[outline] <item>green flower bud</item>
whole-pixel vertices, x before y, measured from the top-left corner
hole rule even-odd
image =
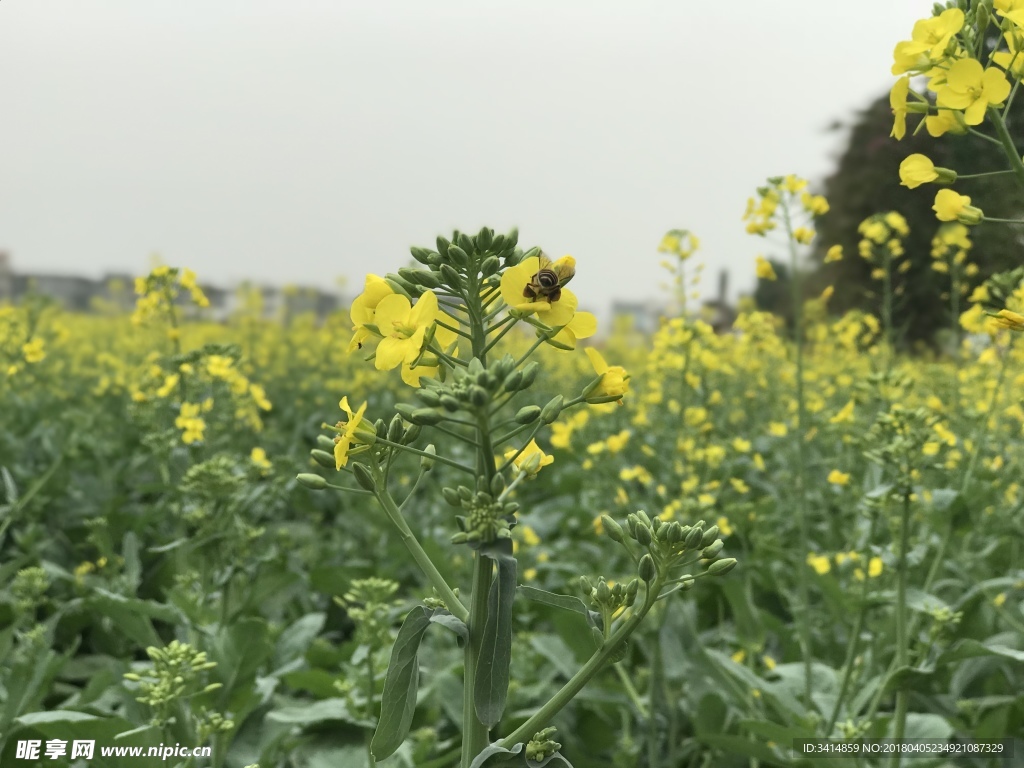
[[[473,499],[473,493],[470,489],[465,486],[459,485],[456,490],[460,498],[468,502]]]
[[[496,380],[494,374],[487,370],[484,370],[477,375],[476,379],[476,383],[485,389],[490,390],[494,388],[498,382]]]
[[[440,399],[441,404],[448,412],[455,412],[461,409],[462,405],[458,399],[448,394],[443,394]]]
[[[700,547],[707,547],[717,540],[719,535],[719,526],[714,525],[705,531],[701,539]]]
[[[684,545],[686,549],[694,549],[698,547],[702,540],[704,533],[703,529],[701,525],[692,526],[684,539]]]
[[[388,427],[382,418],[378,418],[373,424],[373,434],[374,438],[386,439]]]
[[[465,233],[458,233],[455,239],[459,246],[468,254],[474,253],[476,250],[474,242],[472,237]]]
[[[430,407],[436,407],[440,405],[441,397],[437,391],[433,390],[420,388],[416,390],[415,395],[421,402]]]
[[[414,297],[419,295],[420,291],[414,286],[396,274],[390,273],[384,277],[385,281],[392,289],[396,293],[403,295],[412,301]]]
[[[412,415],[417,410],[417,407],[413,405],[405,403],[399,403],[394,406],[394,410],[406,420],[406,421],[413,422]]]
[[[676,521],[672,521],[667,527],[668,528],[667,537],[667,543],[674,545],[680,543],[684,538],[682,526]]]
[[[481,228],[481,229],[475,238],[475,246],[481,251],[485,251],[489,249],[491,245],[493,236],[493,231],[485,226]]]
[[[635,537],[638,543],[643,546],[650,546],[653,540],[651,529],[645,525],[641,524],[637,524],[635,532]]]
[[[412,444],[418,437],[422,430],[421,429],[420,425],[412,425],[406,428],[402,444],[407,445]]]
[[[707,569],[707,574],[711,576],[724,575],[733,569],[737,564],[737,560],[734,558],[728,558],[726,559],[718,560],[711,564]]]
[[[467,252],[460,246],[453,244],[449,246],[447,255],[453,264],[460,268],[465,269],[470,266],[470,258]]]
[[[325,468],[332,469],[332,470],[336,468],[336,462],[334,456],[329,452],[317,449],[313,449],[310,453],[316,463]]]
[[[702,550],[701,557],[707,559],[714,559],[721,551],[724,547],[724,543],[720,538]]]
[[[326,480],[322,477],[315,474],[303,473],[296,476],[296,478],[299,483],[310,490],[322,490],[326,488],[327,484]]]
[[[437,250],[441,256],[447,256],[447,252],[450,245],[450,241],[438,234],[436,241]]]
[[[506,486],[506,480],[503,474],[497,473],[491,479],[489,488],[493,497],[498,497],[504,490]]]
[[[409,419],[414,424],[418,424],[424,426],[431,426],[443,421],[445,417],[440,413],[432,409],[426,408],[421,408],[412,412]]]
[[[657,574],[657,569],[652,556],[648,553],[642,557],[638,565],[638,575],[644,582],[649,583],[654,580]]]
[[[358,484],[364,489],[370,491],[375,491],[375,483],[371,473],[367,466],[359,462],[353,462],[352,467],[353,474]]]
[[[467,542],[469,537],[466,532],[459,532],[454,534],[451,538],[451,543],[456,544],[462,544]]]
[[[605,639],[603,634],[601,630],[596,627],[592,626],[591,628],[592,636],[597,648],[600,649],[604,644]]]
[[[611,595],[611,591],[606,582],[602,578],[599,582],[596,589],[596,600],[600,603],[607,603]]]
[[[413,258],[419,263],[427,265],[434,263],[432,258],[436,258],[439,254],[418,246],[414,246],[410,248],[410,252]]]
[[[652,520],[644,510],[637,510],[637,516],[641,523],[649,528],[653,528]]]
[[[505,391],[511,393],[517,391],[520,387],[523,377],[522,371],[517,370],[510,373],[503,382],[502,387]]]
[[[622,544],[624,540],[624,533],[621,525],[608,515],[601,515],[601,521],[602,527],[607,536],[614,541]]]
[[[447,503],[454,507],[460,507],[462,501],[459,494],[455,489],[448,487],[444,487],[442,490],[442,495]]]
[[[387,440],[394,443],[401,443],[405,431],[402,417],[400,415],[396,414],[392,419],[387,428]]]
[[[519,232],[517,227],[513,227],[505,237],[505,249],[514,249],[518,242]]]
[[[318,435],[316,440],[318,447],[326,451],[331,452],[333,451],[335,445],[333,439],[324,435]]]
[[[519,390],[524,390],[533,385],[539,371],[539,361],[531,361],[522,368],[522,379],[520,383]]]
[[[540,417],[541,422],[546,425],[550,424],[557,419],[562,409],[563,395],[557,395],[545,405],[541,412]]]
[[[637,596],[640,582],[635,578],[628,583],[626,590],[626,606],[629,607],[633,605]]]
[[[541,416],[542,409],[538,406],[534,405],[528,405],[520,409],[516,414],[514,418],[517,423],[524,425],[529,424],[537,420],[537,418]]]
[[[496,253],[500,253],[505,250],[506,244],[506,238],[504,234],[499,234],[494,237],[490,247],[492,251]]]
[[[579,585],[581,590],[585,595],[589,595],[592,593],[593,589],[592,583],[590,581],[586,576],[579,576]]]
[[[488,405],[490,401],[490,396],[486,389],[478,385],[472,385],[469,391],[470,402],[478,408],[482,408]]]
[[[431,457],[436,455],[436,447],[432,444],[428,444],[424,449],[425,453],[430,454],[430,456],[422,456],[420,460],[420,466],[426,473],[432,470],[435,464],[435,459]]]
[[[448,263],[442,263],[439,268],[440,274],[445,283],[454,288],[458,288],[462,286],[463,280],[457,271]]]
[[[492,255],[486,258],[482,263],[480,269],[483,276],[488,277],[498,272],[500,266],[500,262],[497,256]]]

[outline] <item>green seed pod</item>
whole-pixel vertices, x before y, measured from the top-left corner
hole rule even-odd
[[[489,249],[491,245],[493,236],[493,230],[483,226],[475,238],[476,248],[481,252]]]
[[[442,495],[447,503],[454,507],[461,507],[462,500],[458,493],[455,489],[448,487],[444,487],[442,490]]]
[[[317,436],[317,445],[322,449],[330,452],[333,451],[335,443],[332,438],[322,434]]]
[[[308,489],[313,490],[322,490],[326,488],[327,484],[326,480],[319,475],[307,473],[297,475],[296,479],[299,483]]]
[[[717,525],[713,525],[705,531],[701,539],[700,547],[709,547],[713,542],[717,540],[719,535],[719,528]]]
[[[653,540],[651,529],[639,522],[636,526],[635,534],[635,538],[640,545],[649,547]]]
[[[562,409],[563,400],[563,396],[559,394],[546,404],[542,410],[540,416],[541,422],[546,425],[550,424],[557,419]]]
[[[724,547],[724,543],[722,540],[718,539],[710,545],[702,550],[701,557],[707,559],[714,559],[721,551]]]
[[[607,536],[614,541],[622,543],[624,539],[623,529],[620,524],[608,515],[601,515],[601,521],[602,527]]]
[[[699,525],[693,526],[684,539],[684,545],[686,549],[694,549],[699,546],[703,536],[703,528]]]
[[[486,258],[482,263],[480,269],[483,276],[488,277],[496,273],[500,266],[500,262],[497,256],[492,255]]]
[[[415,395],[421,402],[430,407],[436,407],[440,405],[441,398],[437,391],[433,390],[420,388],[416,390]]]
[[[490,482],[490,493],[495,497],[499,497],[506,487],[506,480],[503,474],[497,472],[492,478]]]
[[[707,569],[707,574],[713,576],[724,575],[733,569],[737,564],[737,560],[734,558],[725,558],[727,559],[718,560],[711,564]]]
[[[429,426],[434,425],[443,421],[445,417],[437,411],[429,408],[422,408],[413,411],[409,420],[414,424],[418,424],[422,426]]]
[[[370,491],[375,491],[375,483],[371,473],[367,466],[359,462],[353,462],[352,467],[353,474],[358,484],[364,489]]]
[[[402,417],[400,415],[396,414],[392,419],[387,428],[387,435],[386,439],[391,442],[400,444],[404,435],[404,425]]]
[[[309,453],[316,463],[325,468],[332,469],[336,469],[336,462],[334,456],[326,451],[314,449]]]
[[[424,472],[428,472],[432,470],[436,461],[432,457],[436,455],[436,447],[432,444],[428,444],[424,449],[425,453],[430,454],[430,456],[421,456],[420,465]]]
[[[438,254],[422,247],[412,246],[410,252],[413,258],[418,262],[422,264],[428,265],[432,263],[432,257],[436,257]]]
[[[652,556],[648,553],[642,557],[638,565],[638,575],[645,583],[649,583],[654,580],[657,574],[657,569]]]
[[[522,408],[517,412],[514,418],[517,423],[525,425],[534,422],[541,414],[541,407],[534,405],[529,405]]]
[[[470,402],[475,406],[482,409],[490,403],[490,395],[484,387],[477,385],[472,385],[469,391]]]

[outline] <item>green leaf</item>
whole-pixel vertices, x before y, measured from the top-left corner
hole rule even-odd
[[[964,639],[942,654],[938,659],[937,666],[970,658],[989,656],[998,656],[1024,663],[1024,651],[1019,650],[989,641],[984,643],[971,639]]]
[[[321,612],[305,614],[284,630],[277,639],[272,665],[272,669],[279,669],[289,663],[302,658],[315,638],[319,635],[323,628],[326,618],[326,614]]]
[[[435,610],[430,617],[430,621],[446,628],[456,634],[458,638],[460,648],[468,641],[469,635],[468,627],[460,620],[448,612],[443,610]]]
[[[124,577],[130,591],[135,594],[142,580],[142,568],[139,551],[140,547],[138,537],[130,531],[125,534],[122,545],[122,555],[124,559]]]
[[[12,475],[6,467],[0,467],[0,475],[2,478],[7,502],[12,507],[18,502],[18,490]]]
[[[490,745],[480,752],[470,765],[470,768],[483,768],[491,758],[497,755],[515,756],[521,753],[524,745],[521,743],[513,746],[511,750],[501,747],[497,744]],[[501,766],[509,766],[515,764],[512,760],[506,759],[490,763],[486,768],[501,768]],[[515,761],[521,765],[523,761]]]
[[[557,594],[530,586],[519,586],[516,591],[525,599],[583,615],[591,626],[595,626],[601,630],[601,615],[588,609],[585,603],[577,597]]]
[[[546,634],[535,634],[530,637],[530,646],[539,654],[550,662],[559,673],[567,679],[572,677],[576,673],[575,654],[558,635],[544,633]]]
[[[155,619],[171,624],[182,623],[183,617],[175,607],[153,601],[117,594],[97,587],[85,602],[86,607],[113,620],[120,631],[142,647],[155,646],[162,646],[163,642],[153,627],[150,619]]]
[[[762,764],[770,766],[790,766],[790,761],[777,756],[774,750],[763,743],[739,736],[718,735],[698,736],[699,740],[708,746],[719,749],[731,755],[742,756],[759,760]]]
[[[512,645],[512,608],[516,592],[517,565],[515,559],[497,559],[497,575],[492,583],[488,599],[488,612],[481,638],[481,647],[477,664],[475,686],[475,709],[480,722],[489,727],[493,727],[500,721],[506,705]]]
[[[237,714],[251,709],[256,703],[252,698],[254,692],[252,684],[257,673],[273,654],[273,646],[268,637],[268,627],[264,620],[251,617],[239,620],[229,627],[222,627],[210,648],[210,658],[218,664],[211,673],[224,688],[216,694],[222,707]]]
[[[341,698],[331,698],[312,703],[280,708],[267,713],[267,719],[272,721],[305,727],[331,721],[342,721],[365,728],[372,728],[374,723],[351,713],[346,700]]]
[[[370,748],[375,760],[383,760],[395,752],[408,735],[415,710],[418,684],[418,651],[424,633],[429,625],[433,611],[423,606],[416,606],[407,616],[400,629],[394,645],[385,680],[381,703],[381,715]]]
[[[72,710],[55,710],[25,714],[15,720],[0,758],[0,765],[17,765],[19,761],[15,759],[17,740],[22,739],[58,739],[67,741],[69,747],[74,740],[92,740],[97,742],[94,757],[99,764],[99,746],[137,746],[146,748],[161,743],[162,739],[158,728],[152,727],[135,728],[131,722],[118,717],[102,717]],[[120,768],[133,765],[137,768],[166,765],[158,758],[108,756],[103,758],[103,768]]]

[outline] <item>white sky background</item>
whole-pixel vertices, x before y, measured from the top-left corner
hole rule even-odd
[[[825,130],[889,89],[892,48],[931,7],[927,0],[677,0],[673,2],[487,2],[346,2],[319,0],[5,0],[0,5],[0,249],[10,250],[16,270],[100,275],[109,269],[143,273],[155,251],[170,265],[191,266],[202,280],[228,284],[244,279],[333,287],[341,275],[357,290],[365,273],[395,271],[409,261],[408,245],[430,246],[438,233],[520,227],[520,245],[578,258],[574,289],[584,307],[602,312],[612,300],[662,298],[659,239],[671,227],[692,229],[702,239],[706,297],[715,292],[718,269],[730,268],[731,294],[752,288],[754,258],[765,244],[745,233],[740,219],[746,199],[767,176],[794,172],[818,181],[829,172],[842,135]]]

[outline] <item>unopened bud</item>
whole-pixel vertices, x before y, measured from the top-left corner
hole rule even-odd
[[[705,531],[701,539],[700,546],[701,548],[710,546],[713,542],[717,540],[719,535],[719,528],[716,524]]]
[[[447,255],[455,265],[463,269],[469,267],[470,263],[470,258],[466,251],[462,247],[453,244],[449,246]]]
[[[652,533],[650,528],[642,524],[637,524],[635,532],[635,537],[638,543],[643,546],[648,546],[652,543],[653,539]]]
[[[579,585],[582,592],[586,595],[590,595],[593,590],[593,586],[589,579],[585,576],[581,576],[579,579]]]
[[[606,582],[602,579],[598,584],[596,590],[596,600],[600,603],[604,603],[608,601],[611,596],[611,591]]]
[[[428,472],[433,469],[435,462],[434,456],[436,455],[436,449],[433,444],[429,444],[424,448],[424,452],[430,456],[422,456],[420,460],[420,466],[423,471]]]
[[[641,558],[638,565],[638,575],[644,582],[649,583],[656,577],[657,569],[652,556],[648,553]]]
[[[709,546],[703,549],[701,553],[701,557],[707,559],[714,559],[721,551],[724,547],[724,542],[720,539],[718,539]]]
[[[442,490],[442,494],[446,502],[452,506],[457,507],[461,507],[461,499],[458,493],[455,489],[448,487],[444,487]]]
[[[514,420],[518,423],[524,425],[529,424],[535,421],[539,418],[543,410],[538,406],[532,405],[522,407],[516,414]]]
[[[698,525],[692,527],[685,537],[684,540],[684,545],[686,549],[694,549],[698,547],[702,540],[704,532],[702,526]]]
[[[367,466],[359,462],[353,462],[352,467],[353,474],[358,484],[364,489],[370,491],[375,491],[375,483],[371,473]]]
[[[409,419],[412,423],[424,426],[429,426],[434,425],[440,422],[444,419],[443,415],[435,410],[428,408],[417,409],[411,413]]]
[[[517,391],[520,387],[523,377],[522,371],[516,370],[507,375],[502,385],[503,389],[509,393]]]
[[[603,529],[611,540],[621,543],[624,541],[624,533],[621,525],[608,515],[601,515],[601,524]]]
[[[326,488],[327,484],[326,480],[317,474],[303,473],[296,476],[296,478],[299,483],[310,490],[322,490]]]
[[[539,365],[538,361],[531,361],[522,368],[522,378],[519,389],[526,389],[533,385],[539,371]]]
[[[555,421],[558,417],[562,409],[563,395],[557,395],[545,405],[541,412],[540,417],[541,422],[546,425]]]
[[[733,569],[737,564],[737,560],[734,558],[728,558],[726,559],[718,560],[711,564],[707,569],[707,574],[711,576],[724,575]]]
[[[422,264],[428,265],[432,263],[431,257],[435,256],[435,253],[427,249],[420,247],[414,246],[410,248],[411,254],[416,261]]]
[[[336,469],[336,462],[334,456],[329,452],[317,449],[313,449],[310,453],[311,456],[316,463],[325,468],[332,469]]]
[[[333,451],[334,447],[334,442],[332,438],[322,434],[317,436],[317,443],[318,447],[326,451]]]
[[[495,497],[499,497],[506,487],[506,481],[504,475],[500,473],[496,473],[492,478],[490,482],[490,493]]]
[[[482,263],[480,267],[481,272],[484,277],[488,277],[494,274],[498,271],[500,264],[499,260],[497,256],[492,255],[485,259]]]
[[[392,419],[387,429],[387,440],[394,443],[400,443],[404,435],[404,425],[402,417],[400,415],[396,414]]]

